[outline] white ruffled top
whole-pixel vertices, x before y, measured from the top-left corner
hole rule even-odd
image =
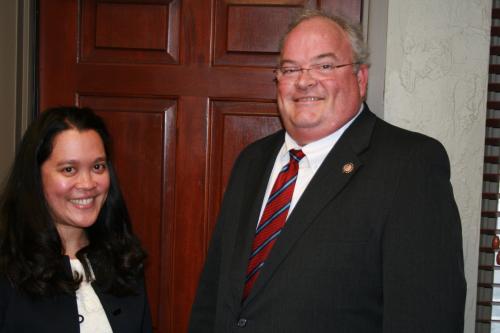
[[[112,333],[112,329],[101,303],[90,282],[96,280],[89,263],[91,274],[90,279],[85,278],[84,267],[78,259],[70,259],[70,262],[73,274],[78,273],[79,275],[84,277],[76,293],[78,312],[79,316],[80,332],[83,333]]]

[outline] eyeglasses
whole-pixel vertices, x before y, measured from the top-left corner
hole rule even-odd
[[[298,79],[303,71],[309,71],[309,73],[313,78],[318,80],[331,78],[335,71],[335,69],[344,67],[352,65],[359,65],[359,62],[337,65],[329,63],[318,64],[312,65],[308,68],[297,67],[287,66],[279,67],[273,70],[276,77],[276,81],[283,83],[287,83],[294,82]]]

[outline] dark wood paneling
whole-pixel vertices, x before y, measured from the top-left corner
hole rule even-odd
[[[275,96],[275,89],[274,76],[271,68],[254,68],[238,67],[234,68],[222,67],[205,67],[197,65],[171,66],[111,66],[103,64],[82,64],[76,69],[78,73],[78,86],[83,91],[105,91],[116,94],[164,95],[166,91],[170,95],[185,95],[189,96],[225,98],[232,97],[236,98],[245,97],[258,99],[263,98],[272,100]],[[93,79],[99,76],[99,80]]]
[[[363,6],[363,1],[321,1],[321,9],[322,9],[328,12],[344,15],[351,18],[353,22],[362,22]]]
[[[179,134],[177,143],[176,170],[176,181],[177,185],[175,190],[176,210],[176,219],[172,231],[172,242],[169,247],[175,263],[171,272],[171,293],[165,305],[168,314],[163,327],[167,328],[167,332],[187,332],[187,324],[199,276],[203,263],[208,241],[206,200],[207,194],[206,178],[207,152],[207,120],[208,98],[202,97],[185,96],[180,98],[177,125]]]
[[[164,184],[173,183],[173,173],[168,170],[173,169],[175,160],[171,154],[175,151],[175,130],[176,100],[163,99],[98,96],[79,96],[80,105],[93,108],[105,121],[113,140],[113,147],[114,161],[121,187],[123,191],[131,217],[134,229],[145,246],[149,256],[146,274],[148,282],[148,291],[155,328],[159,325],[161,300],[160,296],[170,281],[163,274],[171,270],[172,263],[162,256],[162,242],[166,241],[169,236],[167,232],[174,220],[164,209],[173,209],[173,203],[169,202],[168,191]]]
[[[342,13],[351,18],[356,22],[360,22],[362,17],[362,1],[339,1],[331,0],[327,1],[313,0],[216,0],[214,51],[214,65],[239,66],[249,66],[272,67],[276,65],[279,49],[279,42],[281,37],[286,31],[290,23],[297,13],[306,8],[322,9],[334,13]]]
[[[168,7],[165,5],[147,5],[125,4],[98,3],[96,12],[96,48],[112,48],[135,49],[166,50],[168,30]]]
[[[235,101],[213,100],[210,106],[210,148],[209,178],[208,189],[209,196],[208,198],[210,215],[209,220],[210,231],[214,227],[225,187],[229,178],[232,166],[236,158],[243,148],[249,144],[269,134],[273,133],[282,128],[275,102]]]
[[[80,27],[81,35],[80,39],[81,47],[80,62],[132,63],[157,63],[176,64],[179,59],[179,44],[180,0],[148,2],[142,1],[130,1],[126,3],[115,1],[82,0]]]
[[[286,30],[292,18],[303,8],[314,6],[317,1],[311,0],[294,0],[282,1],[262,0],[258,1],[252,0],[216,0],[214,52],[214,65],[274,67],[276,65],[279,48],[279,39]]]
[[[77,1],[44,1],[40,2],[39,31],[40,40],[39,47],[39,91],[40,99],[39,104],[40,110],[44,110],[49,107],[60,105],[74,105],[76,101],[75,96],[77,89],[76,61],[75,56],[77,53],[77,26],[76,15],[79,9],[77,5]]]
[[[227,32],[227,53],[240,52],[263,53],[272,53],[277,54],[279,51],[279,45],[280,37],[286,30],[288,24],[296,13],[297,9],[290,9],[290,7],[264,6],[240,6],[232,5],[228,7],[227,27],[231,27]]]
[[[276,64],[279,36],[288,26],[291,15],[303,8],[339,8],[356,18],[361,18],[361,0],[78,0],[40,1],[40,108],[44,109],[51,106],[77,103],[95,108],[107,121],[114,137],[118,171],[135,226],[150,255],[147,277],[156,333],[177,333],[186,332],[192,302],[222,195],[234,160],[241,149],[248,143],[280,128],[275,105],[275,86],[271,69]]]

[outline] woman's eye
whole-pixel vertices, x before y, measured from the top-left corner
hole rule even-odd
[[[98,171],[99,172],[103,172],[106,168],[106,164],[104,163],[100,163],[95,165],[94,166],[94,170]]]
[[[64,167],[63,169],[63,173],[67,174],[71,174],[74,173],[75,169],[76,168],[72,167],[68,166],[69,167]]]

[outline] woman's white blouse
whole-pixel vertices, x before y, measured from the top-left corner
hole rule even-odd
[[[70,259],[70,262],[73,273],[77,273],[81,276],[84,277],[76,293],[79,318],[80,330],[81,333],[112,333],[112,329],[101,303],[92,286],[91,283],[95,278],[92,270],[90,279],[85,278],[84,268],[78,259]]]

